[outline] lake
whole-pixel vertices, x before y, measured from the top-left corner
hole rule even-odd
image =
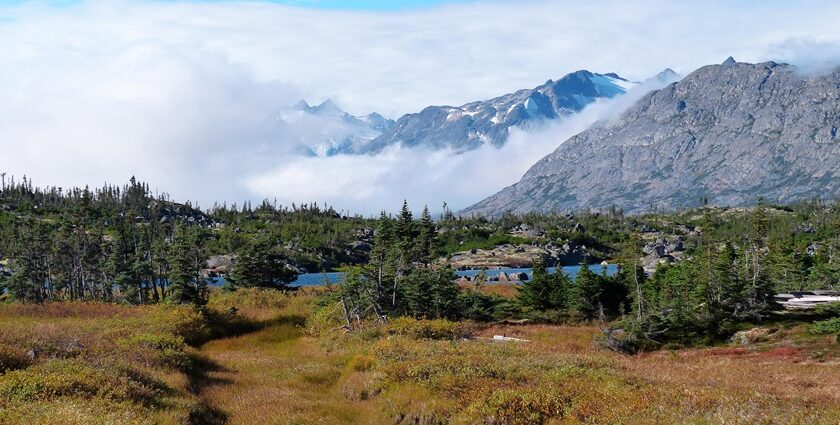
[[[334,284],[340,282],[345,273],[341,272],[331,272],[327,273],[314,273],[300,274],[297,279],[290,284],[293,286],[320,286],[326,284]],[[509,275],[512,273],[527,273],[531,278],[532,272],[532,268],[501,268],[486,270],[486,275],[490,278],[497,277],[502,271]],[[563,271],[573,280],[576,277],[582,266],[578,265],[562,267]],[[459,277],[468,276],[472,277],[479,274],[481,270],[454,271]],[[617,265],[613,264],[609,264],[606,269],[608,275],[614,275],[617,271]],[[597,265],[589,265],[590,269],[594,272],[600,274],[605,266]],[[222,285],[224,282],[223,278],[214,278],[214,285]],[[557,268],[553,267],[547,269],[551,273],[556,272]],[[488,284],[493,284],[497,282],[488,282]]]

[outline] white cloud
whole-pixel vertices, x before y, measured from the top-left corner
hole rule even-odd
[[[607,120],[618,116],[642,96],[664,84],[651,81],[632,89],[624,96],[594,103],[570,118],[527,132],[513,128],[508,142],[500,148],[490,145],[458,155],[448,151],[428,151],[420,149],[405,149],[395,146],[376,156],[347,156],[292,158],[268,172],[257,175],[247,180],[246,185],[252,192],[269,199],[275,197],[284,204],[300,201],[324,201],[341,206],[349,211],[373,214],[382,209],[395,210],[405,198],[417,211],[425,204],[437,212],[445,200],[453,210],[462,209],[517,181],[534,163],[557,148],[563,141],[585,129],[598,120]],[[316,193],[317,199],[309,199]]]
[[[75,185],[124,182],[132,173],[180,199],[234,201],[262,196],[334,202],[337,206],[367,212],[396,206],[405,194],[436,207],[444,200],[461,207],[517,180],[530,165],[587,122],[568,123],[540,136],[517,135],[504,150],[488,148],[454,159],[445,153],[393,150],[380,157],[341,157],[327,160],[301,159],[289,155],[300,134],[275,129],[270,118],[279,108],[302,98],[316,102],[329,97],[351,112],[361,114],[376,110],[392,117],[433,104],[458,104],[532,86],[580,68],[643,79],[669,66],[683,73],[733,54],[737,60],[752,61],[789,57],[804,62],[816,57],[820,63],[837,56],[839,3],[830,1],[782,2],[673,2],[662,0],[631,2],[612,0],[600,3],[543,1],[469,3],[426,9],[383,13],[304,9],[265,3],[116,1],[54,6],[36,2],[0,8],[0,171],[34,176],[36,184]]]

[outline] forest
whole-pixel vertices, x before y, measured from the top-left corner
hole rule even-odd
[[[641,418],[617,405],[599,406],[609,398],[638,403],[632,384],[649,397],[663,421],[706,421],[710,413],[737,423],[736,406],[753,402],[743,421],[830,423],[838,419],[837,392],[798,393],[788,385],[760,395],[728,382],[720,392],[705,393],[697,380],[650,381],[642,367],[708,368],[708,375],[723,380],[728,371],[719,364],[698,363],[708,353],[718,353],[735,363],[731,372],[748,381],[756,377],[752,357],[780,353],[773,366],[827,390],[839,386],[816,369],[835,374],[840,352],[840,304],[826,304],[811,310],[789,311],[776,302],[776,294],[813,290],[840,291],[840,205],[816,201],[793,205],[769,205],[759,198],[751,208],[706,207],[689,210],[628,215],[617,209],[490,217],[459,217],[444,205],[436,218],[426,206],[416,215],[405,202],[398,213],[363,218],[317,204],[282,206],[267,200],[259,204],[215,205],[206,210],[150,192],[148,185],[133,178],[125,185],[97,188],[39,188],[26,178],[0,190],[0,422],[18,423],[63,404],[73,412],[42,423],[250,423],[268,420],[279,423],[404,423],[546,423],[558,417],[593,423],[614,422],[638,423]],[[527,246],[546,253],[561,245],[581,247],[580,272],[573,276],[552,267],[566,265],[548,254],[532,256],[530,277],[518,282],[493,282],[482,269],[473,280],[457,277],[451,258],[508,246]],[[263,351],[237,363],[304,361],[312,370],[249,384],[227,376],[226,356],[243,356],[244,340]],[[251,386],[266,394],[280,387],[295,389],[286,406],[314,403],[279,420],[274,407],[249,408],[228,403]],[[289,285],[300,272],[345,271],[339,284],[305,288]],[[222,287],[213,286],[208,261],[216,255],[235,259]],[[674,405],[669,396],[688,387],[709,409]],[[498,335],[524,341],[506,348],[481,342]],[[459,370],[453,362],[459,357],[473,369]],[[110,370],[115,380],[95,372],[98,365]],[[662,240],[678,241],[679,247],[663,248]],[[509,393],[491,389],[516,383]],[[789,416],[778,416],[777,408],[791,408]],[[411,400],[418,397],[432,400],[422,406]],[[617,273],[607,273],[606,264],[617,265]],[[257,368],[242,376],[256,380]],[[516,414],[524,405],[533,415]]]

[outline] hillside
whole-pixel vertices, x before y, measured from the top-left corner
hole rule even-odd
[[[612,204],[634,214],[654,208],[670,210],[697,206],[707,202],[716,205],[738,206],[754,204],[760,196],[771,202],[790,203],[814,198],[835,199],[840,193],[840,177],[836,174],[840,161],[840,141],[837,137],[840,115],[840,69],[817,75],[806,75],[789,65],[770,62],[755,64],[737,63],[730,58],[722,64],[702,67],[678,82],[648,94],[618,118],[604,121],[562,143],[557,149],[534,165],[519,182],[464,210],[464,214],[497,216],[506,211],[518,212],[609,208]]]
[[[449,148],[459,152],[471,150],[488,143],[498,147],[505,143],[511,127],[529,127],[545,121],[563,118],[578,112],[597,99],[610,98],[624,93],[637,84],[626,80],[613,73],[601,74],[581,70],[565,76],[556,81],[550,80],[534,89],[524,89],[488,100],[472,102],[459,107],[447,106],[429,106],[418,113],[403,115],[394,126],[372,141],[362,152],[367,153],[376,153],[389,146],[420,147],[431,149]]]

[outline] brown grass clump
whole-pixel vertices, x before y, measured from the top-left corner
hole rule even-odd
[[[385,332],[390,335],[394,335],[405,336],[416,339],[455,339],[462,338],[470,334],[470,329],[469,325],[463,322],[453,322],[445,319],[419,320],[407,317],[397,317],[388,321],[385,327]]]
[[[385,324],[373,323],[351,333],[339,328],[341,319],[325,307],[312,314],[315,295],[305,292],[294,294],[246,290],[235,295],[214,294],[208,313],[175,306],[134,307],[92,306],[95,313],[73,315],[77,305],[36,307],[0,306],[0,389],[0,423],[86,424],[90,423],[371,424],[661,424],[680,423],[725,424],[840,424],[840,350],[829,336],[809,335],[806,326],[782,328],[770,337],[736,346],[673,350],[627,356],[603,349],[596,343],[599,329],[589,326],[472,324],[394,317]],[[492,335],[514,336],[528,342],[496,342]],[[34,360],[25,354],[31,348],[38,352]]]
[[[74,302],[37,305],[0,305],[0,423],[184,423],[201,411],[200,401],[190,394],[188,387],[190,373],[194,366],[194,350],[187,345],[206,340],[211,333],[207,320],[200,312],[185,306],[165,305],[133,307],[91,302]]]

